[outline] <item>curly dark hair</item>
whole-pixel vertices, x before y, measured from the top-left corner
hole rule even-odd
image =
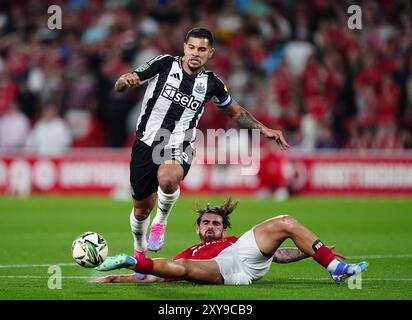
[[[200,215],[199,216],[196,221],[197,226],[199,226],[202,218],[203,214],[210,213],[218,215],[222,217],[224,229],[230,228],[231,224],[229,220],[229,214],[231,214],[237,206],[238,202],[234,202],[232,198],[230,197],[225,200],[225,202],[220,206],[212,206],[208,203],[205,208],[199,208],[195,210],[195,212]]]

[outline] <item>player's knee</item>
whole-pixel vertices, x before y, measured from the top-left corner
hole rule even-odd
[[[273,228],[287,233],[288,234],[292,234],[294,229],[297,225],[297,222],[292,216],[288,215],[282,215],[271,219],[271,220],[273,224]]]
[[[184,259],[180,259],[172,262],[175,264],[175,268],[174,269],[176,273],[180,278],[185,279],[189,276],[190,270],[189,264],[190,264],[188,260]],[[178,265],[178,268],[176,268],[176,265]]]
[[[150,214],[152,209],[150,208],[134,207],[134,214],[136,219],[140,221],[143,220],[145,220]]]
[[[158,179],[159,185],[161,189],[164,193],[170,194],[175,192],[177,189],[179,185],[180,180],[174,175],[166,174],[162,174],[164,175],[159,175]]]
[[[294,230],[297,228],[298,224],[297,220],[293,217],[289,215],[285,215],[281,218],[283,226],[285,230],[286,231],[290,234],[294,233]]]

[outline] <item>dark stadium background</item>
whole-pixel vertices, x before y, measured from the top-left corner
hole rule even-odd
[[[411,89],[412,55],[412,9],[409,1],[349,1],[316,0],[310,1],[215,1],[209,0],[183,1],[0,1],[0,65],[1,79],[0,114],[3,118],[15,104],[32,126],[41,119],[45,109],[54,107],[61,118],[69,121],[77,111],[90,118],[87,128],[79,128],[80,124],[69,124],[74,136],[71,147],[122,147],[130,145],[136,117],[135,109],[145,90],[134,90],[122,95],[113,93],[113,83],[120,74],[128,72],[155,55],[164,54],[181,55],[185,32],[193,26],[202,26],[212,29],[216,38],[216,53],[208,67],[225,79],[233,96],[267,124],[284,129],[293,147],[342,149],[350,148],[411,149],[412,95]],[[235,126],[229,118],[217,116],[219,111],[210,106],[202,119],[201,128],[225,128]],[[351,4],[358,4],[362,10],[362,30],[350,30],[347,25],[350,15],[346,11]],[[46,26],[51,14],[47,14],[47,7],[58,4],[62,9],[62,29],[51,30]],[[303,122],[316,121],[319,133],[309,139]],[[22,137],[13,147],[21,147]]]

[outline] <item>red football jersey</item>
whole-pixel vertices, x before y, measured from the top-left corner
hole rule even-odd
[[[238,237],[232,236],[231,237],[227,237],[217,240],[215,240],[194,245],[185,250],[177,255],[173,260],[184,259],[197,259],[204,260],[211,259],[217,256],[221,251],[235,243],[238,239]]]
[[[217,240],[215,240],[194,245],[185,250],[177,255],[173,260],[184,259],[195,259],[204,260],[211,259],[217,256],[221,251],[235,243],[238,239],[238,237],[230,236],[232,237],[227,237]],[[178,281],[181,279],[175,278],[165,278],[164,281],[167,282]]]

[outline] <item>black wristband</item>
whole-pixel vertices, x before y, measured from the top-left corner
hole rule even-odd
[[[312,249],[316,252],[318,250],[320,250],[318,249],[324,245],[319,239],[315,241],[312,245]]]

